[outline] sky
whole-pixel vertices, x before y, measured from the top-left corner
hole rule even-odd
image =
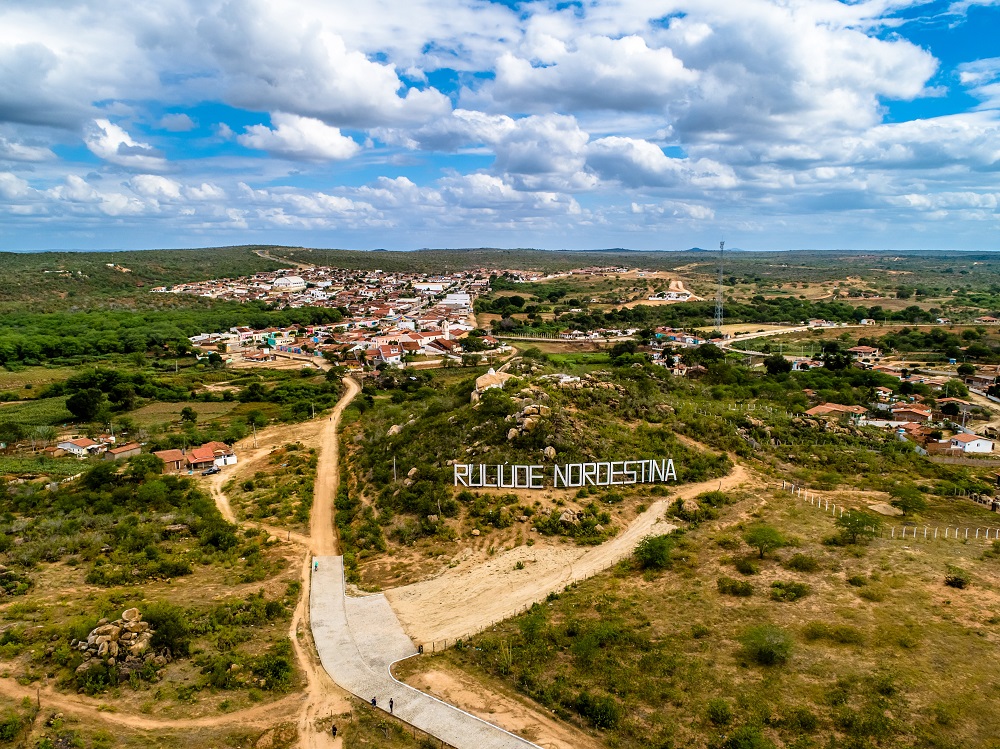
[[[681,249],[719,245],[754,250],[813,249],[1000,249],[1000,0],[524,0],[156,0],[5,0],[0,6],[0,249],[93,249],[195,247],[256,243],[348,248],[495,247]]]

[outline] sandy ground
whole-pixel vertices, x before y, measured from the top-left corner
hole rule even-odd
[[[517,696],[490,690],[462,671],[444,666],[415,674],[404,679],[410,685],[529,740],[546,749],[599,749],[603,745],[592,737],[568,724],[553,718],[537,708],[526,704]]]
[[[553,592],[558,592],[571,582],[582,580],[610,567],[631,553],[639,541],[647,535],[668,533],[676,527],[662,519],[668,505],[679,498],[685,499],[710,490],[729,490],[749,480],[751,474],[741,465],[724,478],[683,486],[670,497],[655,502],[616,537],[598,547],[585,548],[567,544],[563,546],[519,546],[496,553],[485,563],[462,563],[433,578],[386,591],[386,596],[406,630],[416,643],[428,646],[469,636],[519,612]],[[515,568],[520,561],[524,569]]]

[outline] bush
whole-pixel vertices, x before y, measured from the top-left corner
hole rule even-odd
[[[575,706],[578,713],[589,720],[596,728],[613,729],[618,725],[621,719],[623,711],[619,703],[613,698],[609,696],[600,696],[594,697],[584,690],[577,698]]]
[[[747,545],[756,549],[759,553],[759,558],[763,559],[766,553],[786,545],[786,540],[782,534],[774,527],[766,524],[757,524],[746,530],[744,534],[744,540]]]
[[[819,560],[809,555],[797,553],[783,563],[786,568],[797,571],[810,573],[818,570],[820,566]]]
[[[166,602],[157,602],[148,606],[144,613],[144,617],[154,631],[151,641],[151,646],[155,651],[168,647],[174,657],[189,655],[191,637],[191,633],[187,623],[187,615],[182,608]]]
[[[692,626],[692,637],[695,639],[702,639],[709,636],[711,634],[711,630],[707,626],[700,624],[696,624]]]
[[[634,555],[641,569],[654,569],[658,570],[667,569],[672,565],[671,555],[674,545],[674,539],[669,535],[661,535],[657,536],[647,536],[641,540],[635,550]]]
[[[745,575],[754,575],[759,573],[759,567],[751,558],[745,557],[739,557],[734,560],[734,565],[737,571]]]
[[[947,569],[947,573],[944,581],[947,586],[960,589],[964,589],[972,582],[968,572],[956,566],[949,565]]]
[[[771,666],[783,664],[790,658],[792,650],[792,640],[785,630],[770,624],[764,624],[748,628],[740,639],[745,656],[760,665]]]
[[[753,587],[749,582],[737,580],[726,576],[722,576],[717,579],[717,586],[720,593],[724,595],[729,595],[739,597],[750,597],[753,593]]]
[[[811,641],[820,640],[828,640],[835,643],[860,645],[864,643],[864,635],[860,630],[852,626],[844,624],[830,624],[819,621],[813,621],[806,624],[803,630],[803,634],[806,639]]]
[[[887,593],[883,587],[879,586],[867,586],[859,591],[859,596],[864,599],[873,602],[880,602],[885,600]]]
[[[776,581],[771,584],[771,590],[770,595],[772,600],[786,602],[793,602],[807,596],[811,592],[811,588],[807,584],[790,581]]]
[[[733,711],[727,700],[720,698],[709,700],[706,711],[707,717],[714,725],[721,726],[727,725],[732,721],[733,715]]]
[[[868,584],[868,580],[862,575],[854,575],[847,578],[848,584],[854,587],[863,587]]]
[[[774,744],[762,735],[760,729],[755,726],[745,725],[736,729],[719,745],[720,749],[774,749]]]

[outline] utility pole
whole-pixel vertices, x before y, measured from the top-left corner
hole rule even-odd
[[[252,424],[253,434],[253,440],[254,448],[256,449],[258,445],[257,446],[257,441],[256,428],[255,424]]]
[[[724,319],[723,308],[724,304],[723,295],[723,269],[724,247],[725,242],[721,241],[719,247],[719,269],[715,311],[715,329],[722,335],[723,317]]]

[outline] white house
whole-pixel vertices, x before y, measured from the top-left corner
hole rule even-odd
[[[107,447],[102,444],[85,437],[63,441],[56,444],[57,448],[61,449],[77,457],[85,457],[103,452]]]
[[[993,452],[993,441],[975,434],[957,434],[950,438],[950,447],[960,449],[965,453],[985,454]]]

